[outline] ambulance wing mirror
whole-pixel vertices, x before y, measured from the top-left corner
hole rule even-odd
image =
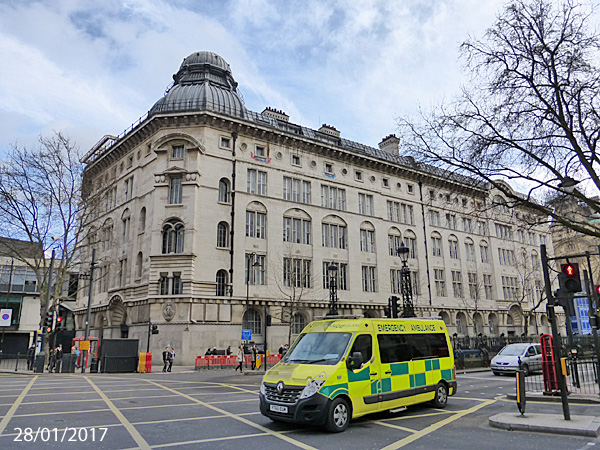
[[[352,355],[347,358],[346,363],[348,370],[355,370],[360,368],[364,362],[362,353],[360,352],[354,352]]]

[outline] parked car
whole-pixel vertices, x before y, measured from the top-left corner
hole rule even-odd
[[[495,375],[500,375],[504,373],[509,373],[514,374],[519,368],[519,360],[521,363],[521,367],[526,376],[533,372],[541,370],[542,366],[542,357],[540,344],[524,343],[516,343],[505,346],[491,361],[490,367]]]

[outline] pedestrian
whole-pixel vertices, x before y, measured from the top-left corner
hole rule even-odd
[[[49,356],[48,367],[47,367],[49,372],[52,373],[55,367],[56,363],[56,350],[51,348],[49,351]]]
[[[228,346],[226,350],[226,354],[227,356],[231,355],[232,351],[231,353],[231,346]]]
[[[236,361],[238,364],[238,366],[236,366],[235,371],[239,369],[241,373],[243,372],[242,367],[243,362],[244,358],[244,350],[243,345],[240,345],[237,352],[236,357]]]
[[[80,350],[74,344],[71,349],[71,353],[74,355],[75,363],[75,368],[79,368],[80,367],[79,362]]]
[[[215,356],[218,355],[217,349],[215,346],[212,350],[211,354]]]
[[[27,355],[27,370],[33,370],[34,366],[34,362],[35,358],[36,348],[34,344],[33,343],[29,349],[28,348]]]
[[[284,347],[283,351],[282,356],[286,356],[285,355],[289,349],[289,344],[285,344]]]
[[[284,349],[284,345],[282,344],[279,348],[278,353],[281,355],[283,355]]]
[[[172,367],[174,359],[174,351],[172,347],[168,346],[167,346],[163,352],[163,361],[164,365],[163,368],[163,372],[171,372]]]
[[[255,345],[253,345],[251,349],[251,370],[255,370],[256,366],[256,360],[257,350]]]
[[[60,345],[56,348],[55,356],[56,362],[56,373],[60,373],[61,372],[63,353],[62,344],[58,344]]]
[[[205,356],[210,355],[212,355],[212,349],[209,347],[205,353]]]

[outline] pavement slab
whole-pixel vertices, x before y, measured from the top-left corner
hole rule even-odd
[[[532,431],[556,434],[595,437],[600,437],[600,417],[583,415],[575,416],[571,416],[570,420],[565,420],[563,415],[553,414],[527,414],[523,415],[514,413],[500,413],[489,418],[489,422],[490,426],[507,430],[526,431]]]

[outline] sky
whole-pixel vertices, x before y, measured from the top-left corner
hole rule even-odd
[[[59,131],[70,137],[84,153],[106,134],[119,134],[146,113],[164,93],[184,58],[197,51],[211,51],[223,57],[230,65],[247,108],[260,113],[268,106],[288,113],[291,122],[316,129],[325,123],[340,130],[342,137],[375,147],[385,136],[397,132],[396,118],[414,116],[420,106],[425,109],[454,97],[468,80],[458,46],[470,36],[481,37],[500,11],[504,2],[497,0],[104,0],[94,2],[87,0],[0,0],[0,155],[12,145],[33,146],[37,137]]]

